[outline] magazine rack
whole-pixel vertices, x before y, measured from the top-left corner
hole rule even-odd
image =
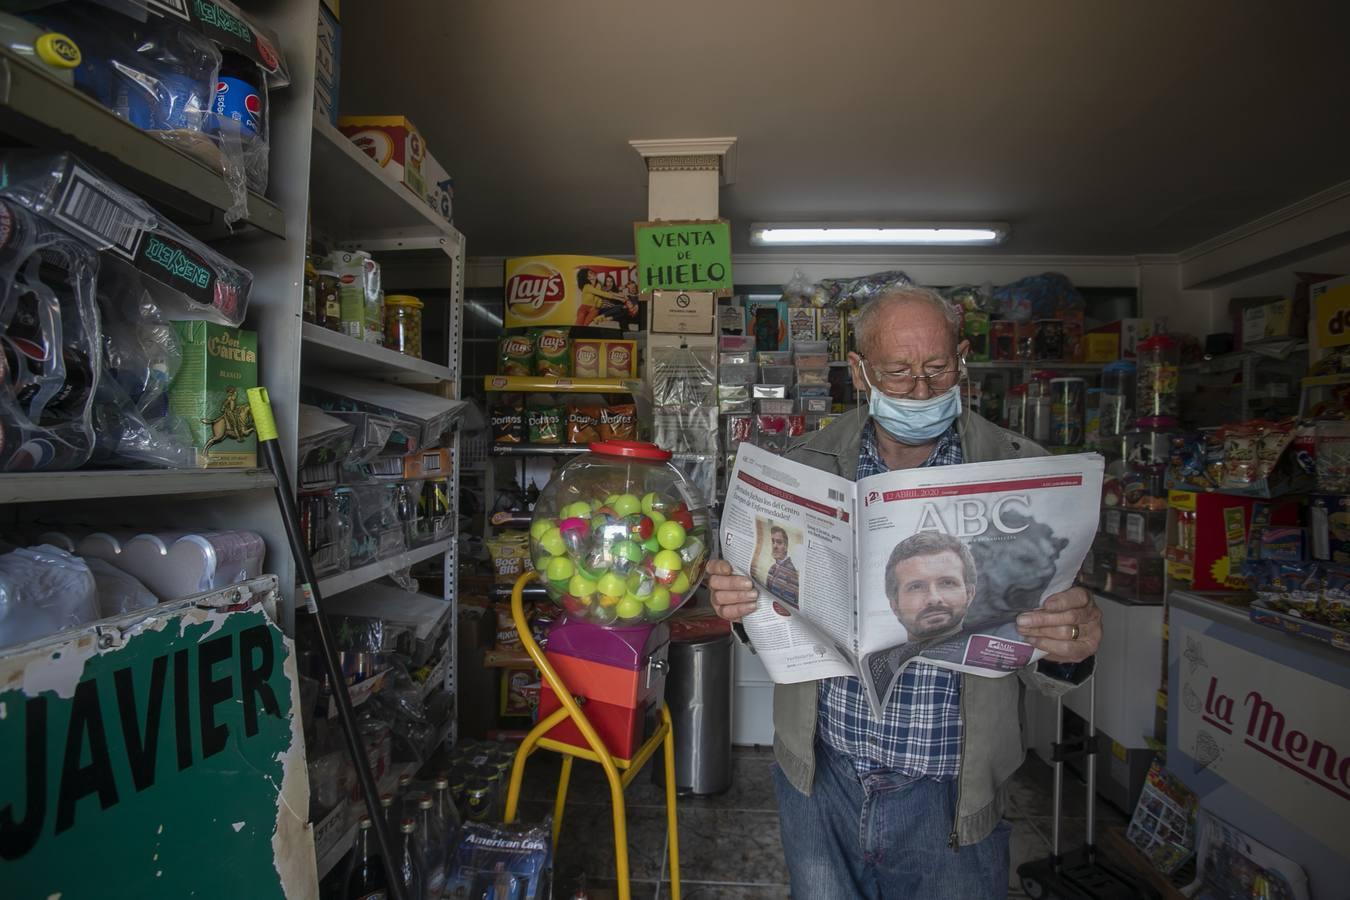
[[[506,824],[515,820],[525,765],[531,754],[542,749],[562,754],[562,764],[555,802],[552,829],[553,848],[556,852],[574,757],[601,764],[611,792],[618,900],[630,900],[629,869],[624,790],[660,747],[664,747],[665,791],[668,836],[671,898],[679,900],[680,892],[674,751],[671,714],[663,701],[660,711],[660,724],[627,761],[609,752],[572,692],[562,680],[534,640],[523,610],[523,588],[536,577],[535,571],[520,575],[513,588],[511,602],[512,617],[523,647],[561,702],[561,707],[538,721],[528,733],[517,750],[511,773],[504,816]],[[589,745],[590,750],[545,737],[555,727],[569,717]]]

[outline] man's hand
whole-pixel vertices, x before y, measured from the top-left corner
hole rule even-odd
[[[749,578],[735,574],[731,566],[727,561],[719,559],[709,562],[706,570],[709,574],[708,583],[712,605],[720,617],[733,622],[738,621],[756,609],[759,593]]]
[[[1101,612],[1093,603],[1087,591],[1079,586],[1048,597],[1041,609],[1022,613],[1016,618],[1018,630],[1033,646],[1046,652],[1046,658],[1053,662],[1077,663],[1096,653],[1102,637]]]

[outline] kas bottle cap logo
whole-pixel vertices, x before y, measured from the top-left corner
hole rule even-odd
[[[506,287],[506,304],[513,314],[526,319],[542,319],[551,313],[554,306],[566,298],[565,283],[561,272],[546,263],[532,262],[524,265],[508,281]]]

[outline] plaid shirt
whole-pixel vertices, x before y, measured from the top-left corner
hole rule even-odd
[[[827,745],[851,758],[860,778],[879,771],[893,771],[914,777],[925,777],[941,781],[953,780],[958,773],[962,738],[960,714],[960,680],[956,672],[917,661],[904,669],[880,721],[874,720],[857,677],[837,677],[820,681],[818,696],[818,732]],[[874,424],[869,420],[863,431],[855,479],[859,479],[889,471],[877,451]],[[962,464],[964,454],[954,425],[941,438],[922,467]]]

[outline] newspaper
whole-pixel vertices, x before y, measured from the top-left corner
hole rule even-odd
[[[858,675],[874,714],[879,717],[902,670],[917,659],[965,673],[994,677],[1012,673],[1044,655],[1020,638],[1015,622],[1018,613],[1040,607],[1046,597],[1071,587],[1097,530],[1104,460],[1098,454],[1078,454],[895,471],[852,482],[743,443],[731,477],[721,525],[722,555],[738,573],[748,574],[762,593],[759,607],[742,622],[769,675],[780,684]]]

